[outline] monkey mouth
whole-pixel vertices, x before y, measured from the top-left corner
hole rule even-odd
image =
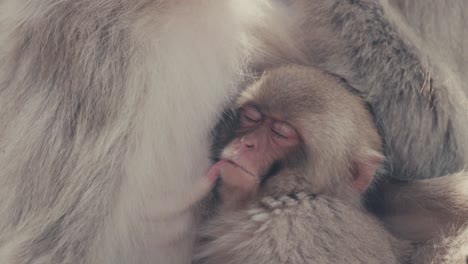
[[[258,177],[256,175],[248,170],[244,167],[240,165],[232,160],[226,159],[226,163],[227,162],[236,167],[240,169],[246,173],[254,177]]]

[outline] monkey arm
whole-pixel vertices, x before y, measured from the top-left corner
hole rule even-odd
[[[468,226],[466,225],[458,229],[454,229],[447,235],[443,235],[436,238],[425,243],[417,249],[415,254],[413,256],[411,263],[418,264],[432,263],[445,264],[465,264],[468,260]]]
[[[264,198],[260,202],[251,204],[248,209],[221,213],[216,216],[200,229],[199,241],[194,263],[213,264],[217,263],[236,264],[262,264],[289,263],[293,264],[320,263],[398,263],[399,245],[378,223],[358,209],[347,206],[339,201],[321,197],[309,196],[303,193],[297,195],[285,196],[275,199],[271,197]]]
[[[384,8],[389,9],[389,12],[395,13],[393,20],[404,21],[409,27],[405,30],[411,34],[413,38],[419,37],[420,39],[415,39],[418,47],[425,48],[428,54],[434,57],[433,61],[444,62],[444,68],[448,68],[456,74],[450,78],[450,82],[460,80],[462,88],[468,97],[468,75],[465,73],[468,72],[468,35],[465,33],[468,26],[468,21],[466,18],[466,10],[468,10],[468,1],[464,0],[440,1],[425,1],[403,0],[389,0],[383,2]]]
[[[441,234],[449,234],[452,229],[458,230],[463,225],[468,223],[468,173],[464,172],[433,179],[420,180],[404,184],[389,183],[385,184],[381,190],[383,211],[380,216],[389,228],[401,237],[414,241],[425,241],[430,240]]]
[[[387,18],[392,14],[384,13],[378,1],[339,1],[302,1],[302,8],[307,14],[303,35],[307,35],[303,41],[308,48],[308,53],[321,68],[344,78],[347,82],[367,99],[375,116],[377,124],[385,142],[385,153],[388,158],[389,166],[388,174],[395,178],[406,179],[429,178],[459,171],[463,168],[467,161],[466,149],[468,116],[466,110],[467,101],[459,83],[446,81],[450,76],[444,74],[434,60],[426,57],[421,47],[417,47],[397,29],[401,28],[402,24],[391,24]]]
[[[381,189],[383,212],[381,216],[387,227],[400,237],[417,242],[418,246],[411,260],[413,264],[432,263],[448,264],[453,263],[466,263],[468,255],[468,172],[460,173],[432,179],[420,180],[405,184],[385,183]]]

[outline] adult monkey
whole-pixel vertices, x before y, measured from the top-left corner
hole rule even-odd
[[[295,43],[288,45],[276,45],[277,53],[292,60],[301,63],[307,58],[306,63],[310,63],[342,77],[367,99],[375,115],[377,123],[385,142],[385,153],[388,158],[386,178],[405,180],[435,177],[457,172],[465,168],[468,161],[468,101],[466,96],[468,92],[467,78],[464,73],[468,66],[467,38],[463,32],[468,25],[468,1],[459,0],[448,3],[433,1],[352,1],[321,1],[293,0],[284,2],[284,8],[297,15],[290,23],[295,30],[288,31]],[[413,239],[416,234],[430,231],[434,223],[444,222],[443,217],[437,217],[423,225],[416,221],[406,221],[417,213],[400,206],[412,200],[396,194],[401,185],[384,184],[371,194],[369,202],[373,210],[381,216],[384,221],[400,230],[415,232],[406,236]],[[257,66],[261,69],[278,63],[278,56]],[[292,46],[296,52],[287,52],[283,48]],[[453,240],[466,241],[462,234]],[[270,44],[276,42],[266,38]],[[290,55],[301,54],[295,58]],[[382,192],[385,198],[381,200]],[[423,213],[420,219],[425,219]]]
[[[139,0],[131,1],[109,0],[39,0],[1,0],[0,5],[0,68],[0,263],[18,264],[25,263],[43,264],[48,263],[189,263],[191,259],[193,213],[190,207],[196,194],[210,187],[210,182],[199,182],[209,165],[208,135],[225,101],[237,89],[233,82],[238,79],[244,52],[241,41],[251,15],[239,12],[255,8],[255,1],[198,0],[193,1],[165,0]]]
[[[414,3],[410,1],[374,1],[370,0],[324,1],[293,0],[284,2],[283,8],[297,15],[290,23],[294,31],[289,31],[294,42],[287,45],[276,45],[277,54],[285,55],[279,59],[299,61],[312,64],[342,77],[368,100],[370,104],[386,142],[386,156],[390,158],[388,174],[397,179],[413,179],[440,176],[463,169],[467,161],[467,149],[468,134],[466,125],[468,118],[467,102],[468,86],[463,72],[468,66],[467,39],[462,32],[467,27],[468,2],[463,0],[443,3],[437,1]],[[278,56],[257,67],[262,68],[278,62]],[[407,15],[411,23],[407,23],[395,6],[400,7]],[[413,12],[425,12],[425,16],[412,16]],[[288,52],[284,47],[292,47],[300,52]],[[450,13],[453,21],[444,20]],[[447,32],[442,28],[451,28]]]
[[[342,76],[355,88],[364,92],[373,107],[386,142],[396,176],[431,177],[461,168],[466,160],[463,144],[467,138],[456,119],[461,116],[448,93],[460,91],[459,82],[449,89],[438,83],[424,82],[428,73],[441,73],[438,68],[423,68],[424,49],[412,49],[402,41],[405,32],[396,32],[386,20],[379,7],[375,1],[273,1],[258,10],[256,5],[269,1],[221,1],[139,0],[131,1],[109,0],[1,0],[0,5],[0,213],[0,263],[187,263],[191,257],[191,225],[193,217],[185,201],[208,165],[207,134],[224,102],[232,90],[232,81],[240,78],[238,74],[250,48],[269,54],[270,61],[298,61],[317,64],[327,70]],[[446,18],[446,9],[437,8],[433,16]],[[255,42],[247,32],[249,25],[259,39]],[[397,48],[382,53],[383,45]],[[255,20],[259,12],[264,12],[264,20]],[[401,92],[410,95],[399,98],[408,100],[396,102]],[[408,70],[398,76],[394,71],[401,68]],[[244,5],[245,9],[236,10],[232,5]],[[409,111],[417,116],[404,120]],[[465,8],[465,1],[458,0],[457,4]],[[258,62],[255,67],[269,66]],[[299,8],[305,2],[307,9]],[[428,64],[438,66],[434,60]]]

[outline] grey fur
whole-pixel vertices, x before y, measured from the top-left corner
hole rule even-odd
[[[294,155],[293,159],[283,158],[280,170],[262,182],[258,188],[258,194],[248,201],[246,207],[239,206],[232,209],[225,206],[229,199],[235,199],[236,193],[231,193],[229,198],[220,187],[217,192],[226,199],[219,202],[214,216],[203,223],[200,231],[199,244],[195,252],[195,263],[200,264],[224,263],[228,264],[281,263],[299,264],[314,263],[401,263],[410,256],[410,245],[393,237],[378,220],[364,209],[360,202],[361,194],[352,187],[352,178],[374,176],[361,174],[363,165],[366,171],[376,170],[382,157],[380,153],[381,141],[371,116],[362,100],[348,90],[346,85],[337,78],[316,69],[289,65],[266,71],[261,78],[242,92],[237,102],[239,108],[254,104],[262,114],[268,116],[278,116],[295,128],[299,134],[302,153]],[[236,124],[229,133],[239,137],[236,133],[240,125]],[[219,147],[227,150],[231,147],[229,143]],[[221,187],[228,184],[221,180]],[[370,159],[379,159],[374,164]],[[257,147],[266,149],[265,145]]]
[[[468,258],[468,207],[466,203],[468,199],[468,172],[463,172],[432,179],[420,180],[411,183],[387,184],[383,190],[383,199],[386,206],[382,219],[387,227],[398,237],[412,241],[416,246],[416,250],[412,255],[410,263],[421,264],[425,263],[436,264],[465,264]]]
[[[412,258],[412,263],[417,264],[466,264],[468,260],[468,228],[466,225],[458,229],[454,229],[446,235],[440,236],[425,243],[420,246]]]
[[[468,207],[466,203],[468,199],[468,173],[464,172],[433,179],[421,180],[406,184],[391,184],[386,186],[383,197],[386,205],[386,211],[382,218],[386,225],[398,236],[412,241],[417,245],[416,250],[411,259],[411,263],[450,264],[465,264],[468,258]]]
[[[402,263],[403,259],[398,258],[403,252],[409,253],[409,245],[401,244],[391,235],[384,228],[375,218],[356,207],[352,207],[339,199],[323,196],[311,197],[304,193],[299,193],[297,200],[284,195],[276,200],[268,196],[262,201],[254,204],[243,210],[223,213],[217,216],[207,223],[200,231],[201,235],[200,240],[206,243],[200,247],[200,251],[196,252],[194,264],[237,264],[241,263],[250,264],[276,264],[282,263],[297,264],[320,263],[326,264],[357,263],[390,263],[395,264]]]
[[[450,48],[458,66],[450,65],[454,72],[446,75],[444,65],[438,65],[437,58],[428,60],[431,76],[441,76],[425,94],[418,93],[425,79],[425,57],[431,58],[434,50],[421,47],[419,43],[403,44],[404,37],[386,22],[387,13],[382,13],[377,2],[355,1],[326,1],[327,5],[310,13],[324,24],[311,23],[295,39],[288,36],[304,18],[302,10],[292,9],[276,0],[271,10],[261,4],[266,1],[241,1],[250,15],[239,16],[226,1],[143,0],[0,0],[0,263],[27,263],[188,263],[191,251],[192,210],[174,209],[170,214],[165,209],[183,199],[209,164],[207,135],[223,104],[235,90],[234,84],[240,79],[245,57],[255,61],[258,48],[276,58],[287,54],[285,61],[313,61],[324,69],[341,75],[357,89],[367,94],[387,143],[386,152],[392,159],[393,175],[400,178],[426,178],[457,170],[465,165],[466,130],[460,128],[466,118],[466,110],[456,105],[454,98],[460,99],[463,107],[464,97],[457,94],[467,81],[461,82],[466,63],[464,50]],[[453,16],[447,16],[448,6],[421,0],[403,13],[411,14],[421,6],[444,28],[426,31],[425,36],[434,36],[452,25]],[[314,36],[310,30],[324,25],[333,32],[328,38],[335,45],[329,45],[320,38],[307,39],[307,50],[287,44],[305,35]],[[254,25],[251,30],[259,29],[261,40],[241,42],[253,36],[246,34],[246,25]],[[313,50],[320,57],[310,60],[301,56]],[[269,23],[255,20],[259,11],[264,13]],[[455,76],[452,85],[439,84],[449,76]],[[457,0],[460,11],[465,11],[466,1]],[[402,77],[397,70],[407,68],[407,74]],[[451,40],[444,39],[441,46],[452,45]],[[402,22],[396,19],[395,28],[401,28]],[[374,40],[385,40],[372,47]],[[466,42],[466,33],[458,36]],[[466,23],[463,13],[458,20]],[[411,22],[416,29],[421,23]]]
[[[360,194],[353,189],[349,180],[358,169],[357,162],[367,162],[376,156],[361,156],[361,148],[378,153],[380,144],[371,118],[364,105],[347,91],[347,85],[316,69],[293,66],[283,66],[265,72],[262,77],[243,91],[237,101],[237,106],[254,105],[263,115],[280,116],[298,131],[306,157],[297,156],[292,170],[289,158],[282,161],[281,169],[260,184],[257,195],[247,201],[245,206],[225,207],[224,203],[229,199],[235,199],[235,191],[228,198],[220,187],[216,192],[227,200],[219,200],[212,213],[202,224],[195,254],[195,264],[225,263],[229,264],[280,263],[298,264],[315,263],[464,263],[468,257],[467,237],[468,211],[468,176],[463,173],[431,179],[419,180],[406,184],[385,183],[382,198],[386,208],[381,216],[385,226],[363,208],[360,202]],[[238,136],[239,120],[221,120],[221,124],[228,123],[230,135],[224,136],[232,140]],[[222,139],[214,144],[221,149],[230,149],[230,141]],[[227,184],[220,180],[220,186]]]
[[[267,197],[260,201],[254,201],[246,209],[222,212],[204,223],[200,231],[199,249],[196,253],[194,263],[199,264],[225,263],[229,264],[246,263],[367,263],[452,264],[465,264],[468,257],[468,226],[467,228],[468,207],[465,203],[468,193],[465,189],[468,177],[467,173],[441,177],[440,179],[420,180],[409,186],[403,187],[407,191],[412,191],[410,195],[394,198],[395,203],[405,206],[403,215],[393,217],[402,217],[402,221],[393,222],[386,218],[386,226],[397,229],[407,225],[413,228],[418,225],[426,226],[429,221],[431,229],[416,228],[417,232],[403,233],[406,240],[391,234],[372,216],[357,207],[350,206],[346,201],[324,196],[310,196],[304,193],[298,194],[295,199],[285,195],[278,198]],[[410,230],[404,228],[394,234]]]
[[[248,21],[243,21],[229,1],[201,1],[191,4],[176,1],[50,0],[33,1],[21,0],[1,0],[0,8],[0,263],[17,264],[92,263],[187,263],[191,260],[193,213],[191,207],[195,201],[183,204],[209,164],[207,137],[215,119],[223,104],[235,90],[233,83],[242,67],[245,50],[239,40]],[[223,19],[223,27],[213,23]],[[247,7],[255,6],[246,2]]]
[[[131,39],[125,25],[116,19],[129,11],[120,6],[107,6],[84,1],[70,9],[70,3],[63,1],[52,6],[52,1],[30,2],[31,8],[38,8],[34,15],[27,9],[14,11],[19,13],[8,21],[6,13],[9,2],[3,0],[2,29],[2,60],[0,92],[0,144],[2,151],[0,155],[1,213],[0,230],[0,262],[6,263],[85,263],[92,247],[96,247],[107,218],[115,206],[116,191],[125,173],[121,161],[128,150],[128,139],[136,114],[136,97],[126,101],[126,87],[129,72],[132,65]],[[132,105],[131,111],[125,114],[124,104]],[[18,1],[17,5],[24,5],[25,1]]]
[[[381,217],[388,227],[401,237],[414,241],[426,241],[441,234],[448,234],[452,233],[453,229],[457,230],[467,222],[468,216],[468,207],[465,202],[468,201],[468,174],[464,172],[431,179],[421,180],[409,183],[393,183],[385,184],[382,193],[381,199],[385,205],[385,210]]]
[[[466,51],[466,35],[459,32],[468,26],[465,16],[467,12],[467,1],[461,0],[444,3],[436,1],[400,1],[403,10],[407,17],[411,16],[410,26],[406,24],[404,19],[398,19],[399,13],[384,0],[380,1],[360,0],[356,1],[346,0],[318,1],[295,0],[283,2],[282,8],[298,16],[286,26],[292,27],[289,38],[296,42],[288,45],[277,44],[269,49],[281,49],[277,57],[264,54],[271,62],[259,66],[260,68],[288,60],[304,64],[311,64],[342,77],[364,97],[370,104],[385,142],[385,153],[388,159],[386,176],[401,179],[429,178],[459,171],[464,168],[467,162],[468,121],[466,92],[468,90],[464,75],[460,70],[467,68]],[[440,54],[441,50],[445,51],[451,55]],[[412,15],[419,12],[425,16]]]

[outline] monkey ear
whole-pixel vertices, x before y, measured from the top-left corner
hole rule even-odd
[[[370,185],[377,170],[384,159],[384,156],[380,153],[376,151],[369,149],[365,149],[355,156],[354,165],[352,184],[356,191],[362,193],[367,190]]]

